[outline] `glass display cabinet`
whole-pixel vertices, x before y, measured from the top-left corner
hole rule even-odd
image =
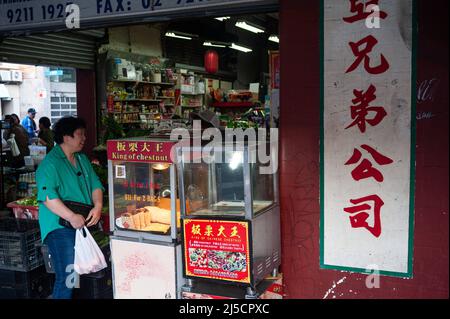
[[[248,295],[254,295],[258,293],[257,285],[268,276],[276,272],[281,262],[280,249],[280,223],[277,180],[277,172],[265,172],[266,165],[261,164],[257,157],[258,149],[262,147],[267,148],[267,144],[248,144],[239,148],[235,145],[223,144],[221,148],[209,153],[194,147],[176,147],[180,191],[183,243],[183,272],[188,284],[182,288],[186,291],[194,291],[197,283],[209,282],[212,290],[216,284],[222,285],[226,283],[247,287]],[[272,159],[278,154],[272,154]]]
[[[112,232],[111,243],[114,294],[114,298],[178,298],[183,281],[181,269],[180,216],[180,204],[175,165],[171,160],[170,152],[174,143],[168,140],[152,138],[137,138],[122,140],[111,140],[107,141],[110,223]]]

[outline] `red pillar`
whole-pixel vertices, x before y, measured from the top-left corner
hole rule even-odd
[[[86,134],[87,139],[83,150],[88,156],[92,154],[92,150],[97,144],[97,124],[96,97],[95,90],[96,86],[95,77],[95,71],[91,70],[77,69],[76,77],[77,81],[77,116],[84,119],[86,122],[87,127]]]

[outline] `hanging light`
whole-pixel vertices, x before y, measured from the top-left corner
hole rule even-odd
[[[217,17],[213,19],[215,19],[224,22],[222,21],[227,20],[231,18],[229,16],[225,16],[223,17]]]
[[[170,37],[182,39],[187,40],[191,40],[194,38],[198,37],[198,35],[195,35],[186,33],[171,31],[167,31],[165,34],[165,36]]]
[[[170,164],[168,163],[156,163],[152,164],[152,169],[159,170],[164,170],[170,167]]]
[[[270,41],[274,42],[279,43],[279,39],[277,35],[272,35],[267,39]]]
[[[235,26],[246,30],[255,33],[264,33],[264,29],[262,27],[252,24],[249,23],[245,21],[239,21],[237,22],[236,22]]]
[[[203,44],[203,46],[216,47],[222,48],[226,48],[226,43],[219,42],[213,41],[204,41]]]
[[[213,74],[217,72],[219,67],[219,57],[217,52],[213,50],[209,50],[205,52],[204,59],[204,65],[206,72]]]
[[[250,52],[252,52],[252,49],[239,45],[238,45],[234,43],[231,43],[233,44],[229,47],[232,49],[233,49],[247,53]]]
[[[231,170],[234,170],[239,167],[239,165],[243,163],[243,153],[241,152],[234,152],[229,162],[229,166]]]

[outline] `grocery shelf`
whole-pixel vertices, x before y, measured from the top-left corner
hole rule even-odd
[[[176,85],[175,83],[161,82],[153,82],[143,81],[129,80],[115,79],[106,80],[109,82],[124,82],[135,83],[140,84],[140,83],[144,84],[159,85],[163,85],[172,86]]]
[[[131,101],[148,102],[159,102],[162,100],[158,99],[124,99],[122,100],[112,100],[115,102],[126,102]]]
[[[211,105],[214,107],[253,107],[255,103],[251,102],[216,102]]]

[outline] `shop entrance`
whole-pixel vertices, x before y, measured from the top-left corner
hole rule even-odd
[[[194,118],[199,118],[199,112],[210,112],[209,118],[216,117],[217,125],[230,128],[266,128],[278,126],[279,92],[279,65],[278,14],[274,12],[231,16],[205,17],[197,19],[176,19],[169,22],[108,28],[108,43],[100,48],[98,71],[98,91],[100,111],[102,115],[100,138],[99,144],[103,144],[109,138],[144,136],[153,133],[167,132],[174,128],[189,126]]]

